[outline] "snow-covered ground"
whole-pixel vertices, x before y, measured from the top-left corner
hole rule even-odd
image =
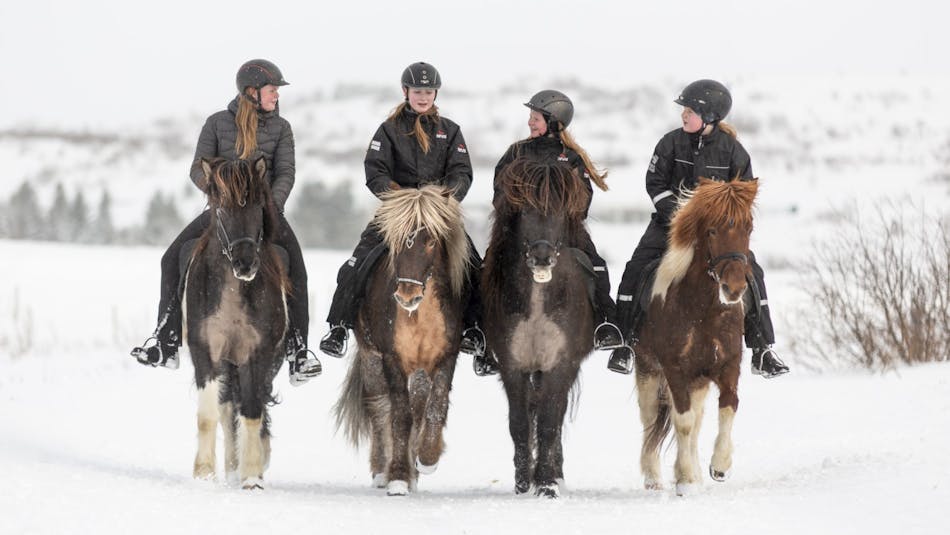
[[[769,382],[745,372],[740,381],[740,407],[735,426],[735,465],[731,479],[722,484],[708,480],[698,494],[685,498],[642,490],[638,466],[640,433],[633,380],[605,370],[606,353],[596,353],[583,365],[580,402],[564,434],[566,492],[558,502],[514,495],[506,401],[499,381],[474,377],[468,356],[460,358],[451,399],[446,452],[436,473],[421,478],[418,492],[406,498],[391,498],[371,487],[366,451],[354,452],[334,431],[330,411],[349,362],[325,357],[323,376],[300,388],[290,387],[283,369],[275,382],[283,402],[273,409],[274,450],[264,492],[249,492],[218,482],[191,479],[196,430],[196,393],[187,356],[178,371],[142,367],[127,356],[128,349],[151,331],[157,290],[159,249],[70,246],[0,241],[0,349],[0,470],[6,482],[0,496],[0,533],[177,533],[266,531],[276,533],[512,533],[516,531],[564,533],[943,533],[950,488],[950,365],[930,365],[874,376],[857,369],[847,374],[815,375],[798,366],[790,375]],[[314,333],[319,335],[342,252],[307,251]],[[772,300],[792,309],[801,301],[793,274],[775,270],[771,275]],[[716,426],[711,395],[700,446],[701,462],[708,463]],[[662,458],[666,479],[672,479],[672,448]],[[618,251],[610,266],[618,275],[623,261]],[[791,319],[781,319],[780,338]],[[787,354],[789,364],[796,367],[796,355]]]

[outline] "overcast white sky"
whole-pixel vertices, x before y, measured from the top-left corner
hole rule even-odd
[[[338,2],[165,0],[148,4],[124,0],[33,0],[3,2],[1,9],[0,55],[3,59],[0,128],[31,123],[94,127],[120,123],[133,124],[171,113],[195,112],[205,115],[222,107],[233,93],[233,73],[244,60],[260,56],[277,62],[294,88],[332,87],[341,82],[395,83],[405,64],[424,59],[442,71],[446,91],[454,86],[485,87],[524,76],[545,78],[571,76],[613,87],[671,77],[686,82],[703,76],[726,80],[747,75],[790,74],[808,76],[836,74],[950,76],[947,3],[930,0],[903,0],[899,2],[786,0],[677,0],[666,2],[530,0],[434,1],[405,2],[373,0]]]

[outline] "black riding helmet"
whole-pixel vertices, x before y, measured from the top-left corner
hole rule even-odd
[[[279,68],[273,63],[267,60],[261,59],[253,59],[243,64],[239,69],[236,76],[236,83],[238,91],[243,94],[245,88],[250,87],[258,90],[266,85],[282,86],[289,85],[289,82],[285,81]]]
[[[688,107],[699,114],[705,124],[711,124],[720,121],[726,117],[731,109],[732,99],[730,92],[724,85],[715,80],[703,79],[691,83],[684,88],[681,93],[674,101],[677,104]]]
[[[549,126],[548,130],[552,132],[556,132],[558,128],[555,122],[560,122],[565,128],[569,125],[573,117],[574,109],[572,102],[564,93],[551,89],[538,92],[524,105],[543,114],[548,121]]]
[[[441,86],[441,78],[439,72],[433,65],[423,62],[417,62],[408,66],[403,72],[401,79],[402,86],[406,88],[415,89],[429,89],[438,90]]]

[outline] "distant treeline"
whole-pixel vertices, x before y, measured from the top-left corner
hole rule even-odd
[[[94,210],[90,209],[87,199],[81,190],[69,197],[61,183],[57,184],[52,204],[44,210],[32,185],[25,181],[6,201],[0,201],[0,239],[31,240],[94,244],[143,245],[168,245],[187,223],[179,212],[173,195],[156,191],[151,197],[140,224],[118,229],[113,222],[111,197],[107,190],[102,193]],[[348,249],[354,245],[368,220],[368,215],[354,205],[351,191],[344,182],[333,187],[317,182],[299,185],[293,196],[293,208],[287,216],[303,247],[334,248]]]

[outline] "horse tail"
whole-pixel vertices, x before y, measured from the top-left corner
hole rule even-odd
[[[358,352],[351,360],[350,366],[345,380],[342,386],[340,398],[334,405],[333,410],[335,415],[337,432],[342,429],[347,439],[354,447],[358,447],[361,439],[370,435],[370,420],[363,397],[364,383],[360,356]]]
[[[645,445],[644,449],[650,451],[658,449],[669,435],[672,427],[671,410],[672,409],[668,392],[668,385],[665,377],[661,373],[656,392],[658,405],[656,418],[646,431]]]

